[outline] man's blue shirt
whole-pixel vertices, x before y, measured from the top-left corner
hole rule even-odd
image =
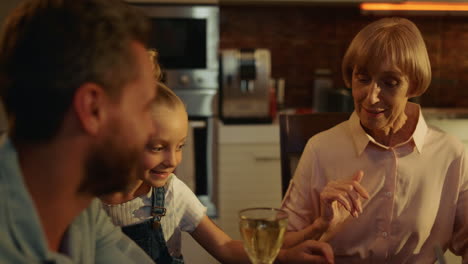
[[[61,247],[64,252],[59,253],[48,250],[46,238],[40,224],[39,218],[30,195],[26,189],[20,169],[16,150],[10,140],[6,140],[0,147],[0,263],[54,263],[58,264],[81,263],[154,263],[151,259],[132,241],[121,232],[120,228],[114,226],[102,208],[99,200],[95,199],[88,208],[78,215],[69,227],[63,239]]]

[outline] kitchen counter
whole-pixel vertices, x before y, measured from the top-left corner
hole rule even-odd
[[[430,119],[468,119],[468,108],[422,108],[422,111],[425,118]]]
[[[279,144],[280,137],[279,134],[279,124],[263,124],[241,125],[225,125],[220,122],[219,125],[218,137],[220,145],[221,144],[252,143],[262,144],[263,143],[275,143]]]
[[[218,135],[219,143],[226,143],[230,144],[241,143],[279,143],[279,123],[267,124],[256,124],[234,125],[226,125],[219,121],[219,131]],[[438,126],[457,136],[463,141],[468,141],[468,108],[422,108],[422,112],[428,123]]]

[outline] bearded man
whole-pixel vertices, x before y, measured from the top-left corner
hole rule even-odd
[[[0,41],[0,92],[11,126],[7,138],[0,148],[0,263],[153,263],[146,255],[117,228],[113,226],[95,197],[118,191],[124,191],[127,185],[139,172],[139,162],[151,130],[150,106],[156,95],[156,85],[152,69],[153,65],[147,54],[146,39],[149,34],[149,24],[145,17],[122,2],[111,0],[28,0],[23,2],[10,14],[5,23]]]

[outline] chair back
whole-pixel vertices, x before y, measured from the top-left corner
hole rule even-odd
[[[308,140],[314,135],[330,128],[348,119],[351,113],[339,112],[325,112],[321,113],[301,114],[280,114],[279,118],[280,126],[280,143],[282,186],[282,194],[285,195],[287,188],[297,166],[300,157]]]

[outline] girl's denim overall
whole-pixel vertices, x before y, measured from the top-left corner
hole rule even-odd
[[[133,240],[155,261],[159,264],[183,264],[184,262],[182,257],[178,258],[170,256],[164,237],[163,231],[160,223],[161,217],[165,216],[166,210],[164,206],[165,200],[165,191],[164,187],[159,187],[157,188],[153,188],[152,199],[152,212],[153,218],[139,224],[123,227],[122,230],[125,234]]]

